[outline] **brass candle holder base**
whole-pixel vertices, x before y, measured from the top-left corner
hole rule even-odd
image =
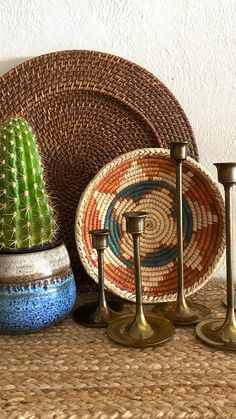
[[[154,312],[159,311],[163,314],[176,325],[181,326],[187,326],[194,325],[198,323],[203,320],[207,319],[211,317],[211,310],[206,307],[200,304],[196,303],[186,303],[184,299],[185,304],[176,304],[176,302],[172,303],[163,303],[160,307],[154,308]]]
[[[113,311],[109,308],[103,309],[103,307],[99,307],[97,302],[91,302],[82,305],[75,310],[73,314],[74,319],[78,324],[89,327],[102,328],[107,327],[109,322],[110,321],[116,318],[118,314]]]
[[[227,293],[223,298],[223,300],[222,300],[224,305],[227,307]],[[236,291],[234,294],[234,310],[236,310]]]
[[[172,324],[169,320],[164,317],[156,315],[157,316],[147,315],[145,317],[144,322],[137,322],[133,315],[127,315],[111,322],[108,327],[108,334],[110,338],[120,344],[128,346],[139,347],[144,347],[157,345],[165,342],[170,339],[174,332],[174,328]]]
[[[197,325],[195,330],[196,334],[201,340],[207,344],[226,350],[232,351],[236,351],[236,329],[235,325],[229,323],[223,319],[215,318],[203,321]]]

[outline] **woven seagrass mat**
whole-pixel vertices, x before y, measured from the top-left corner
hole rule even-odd
[[[92,51],[81,51],[75,50],[52,53],[34,58],[18,66],[0,78],[0,123],[12,116],[20,116],[27,120],[35,130],[48,175],[48,188],[52,193],[59,216],[60,232],[66,243],[72,260],[73,269],[79,280],[79,289],[90,289],[93,283],[86,275],[79,261],[74,241],[74,220],[77,203],[84,188],[102,166],[124,152],[145,147],[168,147],[170,141],[184,140],[189,142],[190,155],[198,160],[198,149],[190,125],[180,105],[167,88],[154,76],[139,66],[116,56]]]
[[[142,349],[122,347],[109,340],[105,330],[87,329],[77,325],[71,318],[43,332],[36,334],[21,336],[0,336],[0,369],[1,373],[0,396],[0,417],[10,419],[21,418],[70,419],[151,418],[165,417],[172,418],[236,418],[236,369],[235,354],[218,350],[204,345],[195,337],[194,327],[177,328],[173,338],[162,346]],[[201,302],[212,308],[215,314],[225,315],[225,309],[222,304],[222,298],[225,286],[217,283],[210,283],[190,299]]]

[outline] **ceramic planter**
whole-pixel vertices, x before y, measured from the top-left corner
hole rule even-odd
[[[45,246],[30,252],[29,251],[14,253],[0,253],[0,333],[8,333],[13,334],[34,332],[49,326],[62,319],[71,311],[76,300],[76,289],[74,277],[70,266],[70,262],[67,250],[63,242],[58,242],[53,245]]]

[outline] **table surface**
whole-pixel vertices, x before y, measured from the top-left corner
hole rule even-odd
[[[105,419],[128,418],[157,418],[161,417],[180,418],[236,418],[236,368],[235,353],[221,351],[204,345],[196,338],[193,327],[177,328],[172,339],[164,345],[142,349],[123,347],[109,340],[105,329],[90,329],[79,326],[70,317],[59,324],[39,333],[28,335],[0,337],[0,369],[1,373],[0,390],[0,418],[48,418],[77,418],[81,419],[94,418]],[[225,309],[222,304],[225,285],[211,282],[191,298],[210,307],[216,315],[225,315]]]

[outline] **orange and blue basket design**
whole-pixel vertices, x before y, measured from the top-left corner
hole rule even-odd
[[[88,232],[92,229],[108,228],[110,230],[109,247],[105,253],[105,285],[107,289],[116,294],[131,301],[135,301],[135,293],[132,238],[125,230],[125,221],[122,214],[129,211],[144,211],[148,213],[145,232],[141,238],[141,254],[143,302],[171,301],[176,299],[177,285],[177,258],[175,165],[170,158],[168,149],[141,149],[122,155],[105,166],[90,183],[82,196],[77,209],[75,230],[76,234],[76,242],[79,255],[87,273],[97,281],[97,257],[91,243],[91,238]],[[183,165],[183,215],[184,237],[184,284],[186,291],[186,295],[190,295],[206,283],[213,273],[222,257],[225,245],[224,220],[224,204],[218,183],[211,176],[201,165],[189,157]]]

